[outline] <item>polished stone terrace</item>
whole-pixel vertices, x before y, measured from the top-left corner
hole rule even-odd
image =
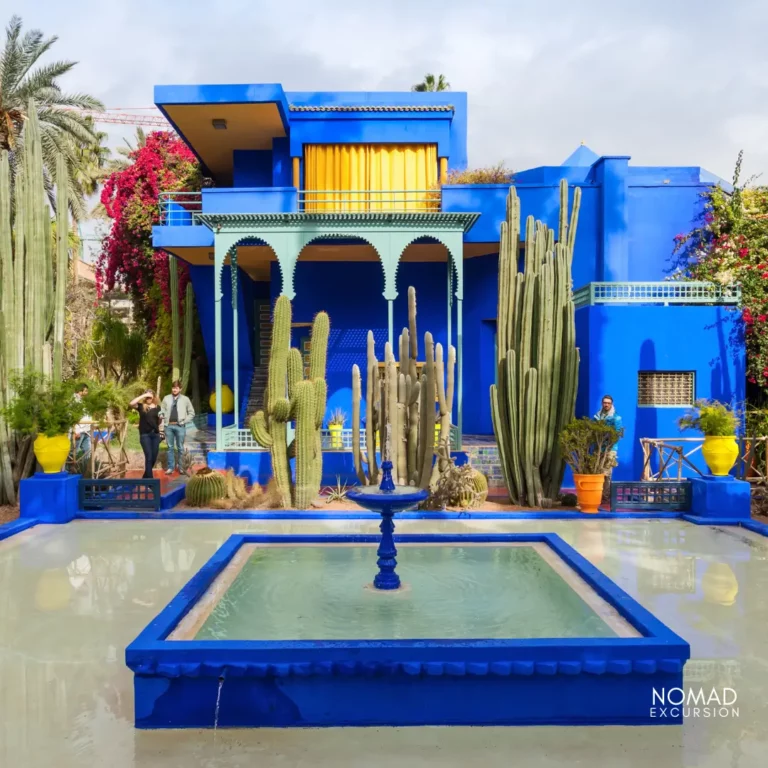
[[[132,673],[124,665],[124,649],[231,533],[374,533],[375,521],[80,521],[64,526],[39,526],[0,543],[0,768],[67,768],[71,766],[192,768],[237,767],[385,768],[535,766],[542,768],[579,765],[601,768],[696,766],[703,768],[744,768],[768,765],[768,721],[764,712],[768,695],[768,539],[742,529],[696,526],[681,521],[402,521],[399,533],[555,532],[691,644],[692,660],[686,667],[686,687],[736,691],[738,716],[688,719],[683,727],[601,727],[345,729],[304,730],[136,731],[133,727]]]

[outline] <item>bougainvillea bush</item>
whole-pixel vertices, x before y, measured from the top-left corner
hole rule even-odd
[[[744,338],[746,347],[748,381],[759,391],[763,400],[768,393],[768,187],[749,184],[739,185],[742,157],[740,152],[736,165],[732,193],[728,194],[720,187],[711,187],[705,194],[705,205],[700,225],[689,233],[676,235],[676,252],[679,258],[678,267],[672,278],[717,282],[724,285],[740,284],[742,293],[738,334]]]
[[[165,312],[170,311],[168,283],[168,255],[152,248],[152,226],[159,223],[158,199],[161,192],[191,190],[200,190],[201,175],[198,161],[186,145],[172,133],[159,131],[148,134],[144,145],[130,153],[128,166],[111,174],[105,182],[101,196],[101,201],[108,217],[112,220],[109,232],[104,241],[97,266],[97,287],[100,293],[121,284],[132,296],[135,304],[135,314],[147,325],[148,331],[154,327],[160,307],[156,298],[160,296]],[[179,296],[183,296],[188,274],[186,268],[180,263],[180,285]],[[156,284],[160,291],[151,290]]]

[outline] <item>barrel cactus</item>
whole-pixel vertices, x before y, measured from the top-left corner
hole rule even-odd
[[[570,221],[568,217],[568,184],[562,180],[560,188],[559,234],[555,243],[555,231],[529,216],[526,223],[524,269],[518,272],[520,232],[520,201],[513,186],[507,198],[506,219],[501,226],[497,331],[497,383],[491,386],[492,419],[506,485],[513,503],[540,508],[545,499],[557,499],[565,468],[558,435],[574,416],[580,355],[575,345],[575,309],[572,297],[571,269],[581,195],[580,187],[574,190]]]
[[[465,483],[460,492],[457,500],[456,505],[462,508],[467,508],[480,505],[486,501],[488,494],[488,484],[486,476],[472,467],[465,477]]]
[[[212,502],[224,498],[227,492],[227,484],[223,475],[208,468],[203,468],[190,478],[186,485],[186,501],[190,506],[199,507],[206,507]]]

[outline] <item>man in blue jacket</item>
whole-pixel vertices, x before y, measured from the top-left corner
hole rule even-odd
[[[604,395],[602,399],[601,408],[592,418],[597,421],[602,421],[618,430],[622,430],[622,418],[616,413],[612,396],[608,395]],[[603,502],[610,501],[610,488],[612,472],[612,467],[605,472],[606,479],[603,490]],[[618,442],[613,445],[611,453],[615,461],[618,453]]]

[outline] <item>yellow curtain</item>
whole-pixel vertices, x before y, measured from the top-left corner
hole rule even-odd
[[[438,175],[437,145],[306,145],[304,149],[305,212],[346,212],[395,211],[418,212],[439,210],[439,196],[436,191]]]

